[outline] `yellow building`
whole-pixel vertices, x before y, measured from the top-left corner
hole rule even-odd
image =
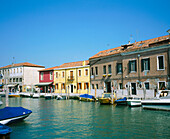
[[[90,94],[90,67],[88,59],[87,61],[81,61],[75,62],[65,63],[59,66],[55,69],[54,70],[54,77],[55,93],[68,93],[85,94]]]

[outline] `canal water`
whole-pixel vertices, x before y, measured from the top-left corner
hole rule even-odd
[[[39,138],[43,139],[68,138],[127,138],[170,138],[170,112],[166,111],[159,111],[145,110],[140,107],[130,108],[126,106],[104,105],[100,105],[99,103],[89,102],[81,102],[77,100],[57,100],[53,99],[49,100],[45,100],[44,98],[37,99],[29,98],[9,98],[9,106],[21,106],[28,109],[32,110],[32,114],[24,120],[16,123],[11,124],[7,125],[12,128],[11,139],[35,139]],[[5,98],[2,98],[2,101],[5,102]],[[3,104],[0,108],[4,108]]]

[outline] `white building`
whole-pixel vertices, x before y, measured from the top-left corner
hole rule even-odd
[[[45,69],[45,67],[43,66],[38,65],[25,62],[26,63],[21,63],[13,64],[3,67],[0,68],[0,87],[1,91],[3,90],[3,86],[6,85],[8,86],[9,92],[17,92],[15,91],[23,92],[27,92],[25,91],[29,88],[32,88],[35,84],[39,83],[39,70]]]

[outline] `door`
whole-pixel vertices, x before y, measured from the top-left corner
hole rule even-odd
[[[136,95],[136,83],[131,83],[131,87],[132,95]]]
[[[71,93],[73,93],[73,85],[71,85]]]
[[[73,79],[73,71],[70,71],[70,79]]]
[[[107,93],[111,93],[111,82],[106,82],[106,85]]]

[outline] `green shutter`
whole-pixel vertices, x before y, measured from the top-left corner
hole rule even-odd
[[[135,62],[135,71],[137,71],[137,67],[136,60],[134,60]]]
[[[129,61],[129,74],[131,71],[131,61]]]
[[[148,70],[150,70],[150,58],[148,58]]]
[[[141,71],[144,71],[144,59],[142,59],[141,62]]]

